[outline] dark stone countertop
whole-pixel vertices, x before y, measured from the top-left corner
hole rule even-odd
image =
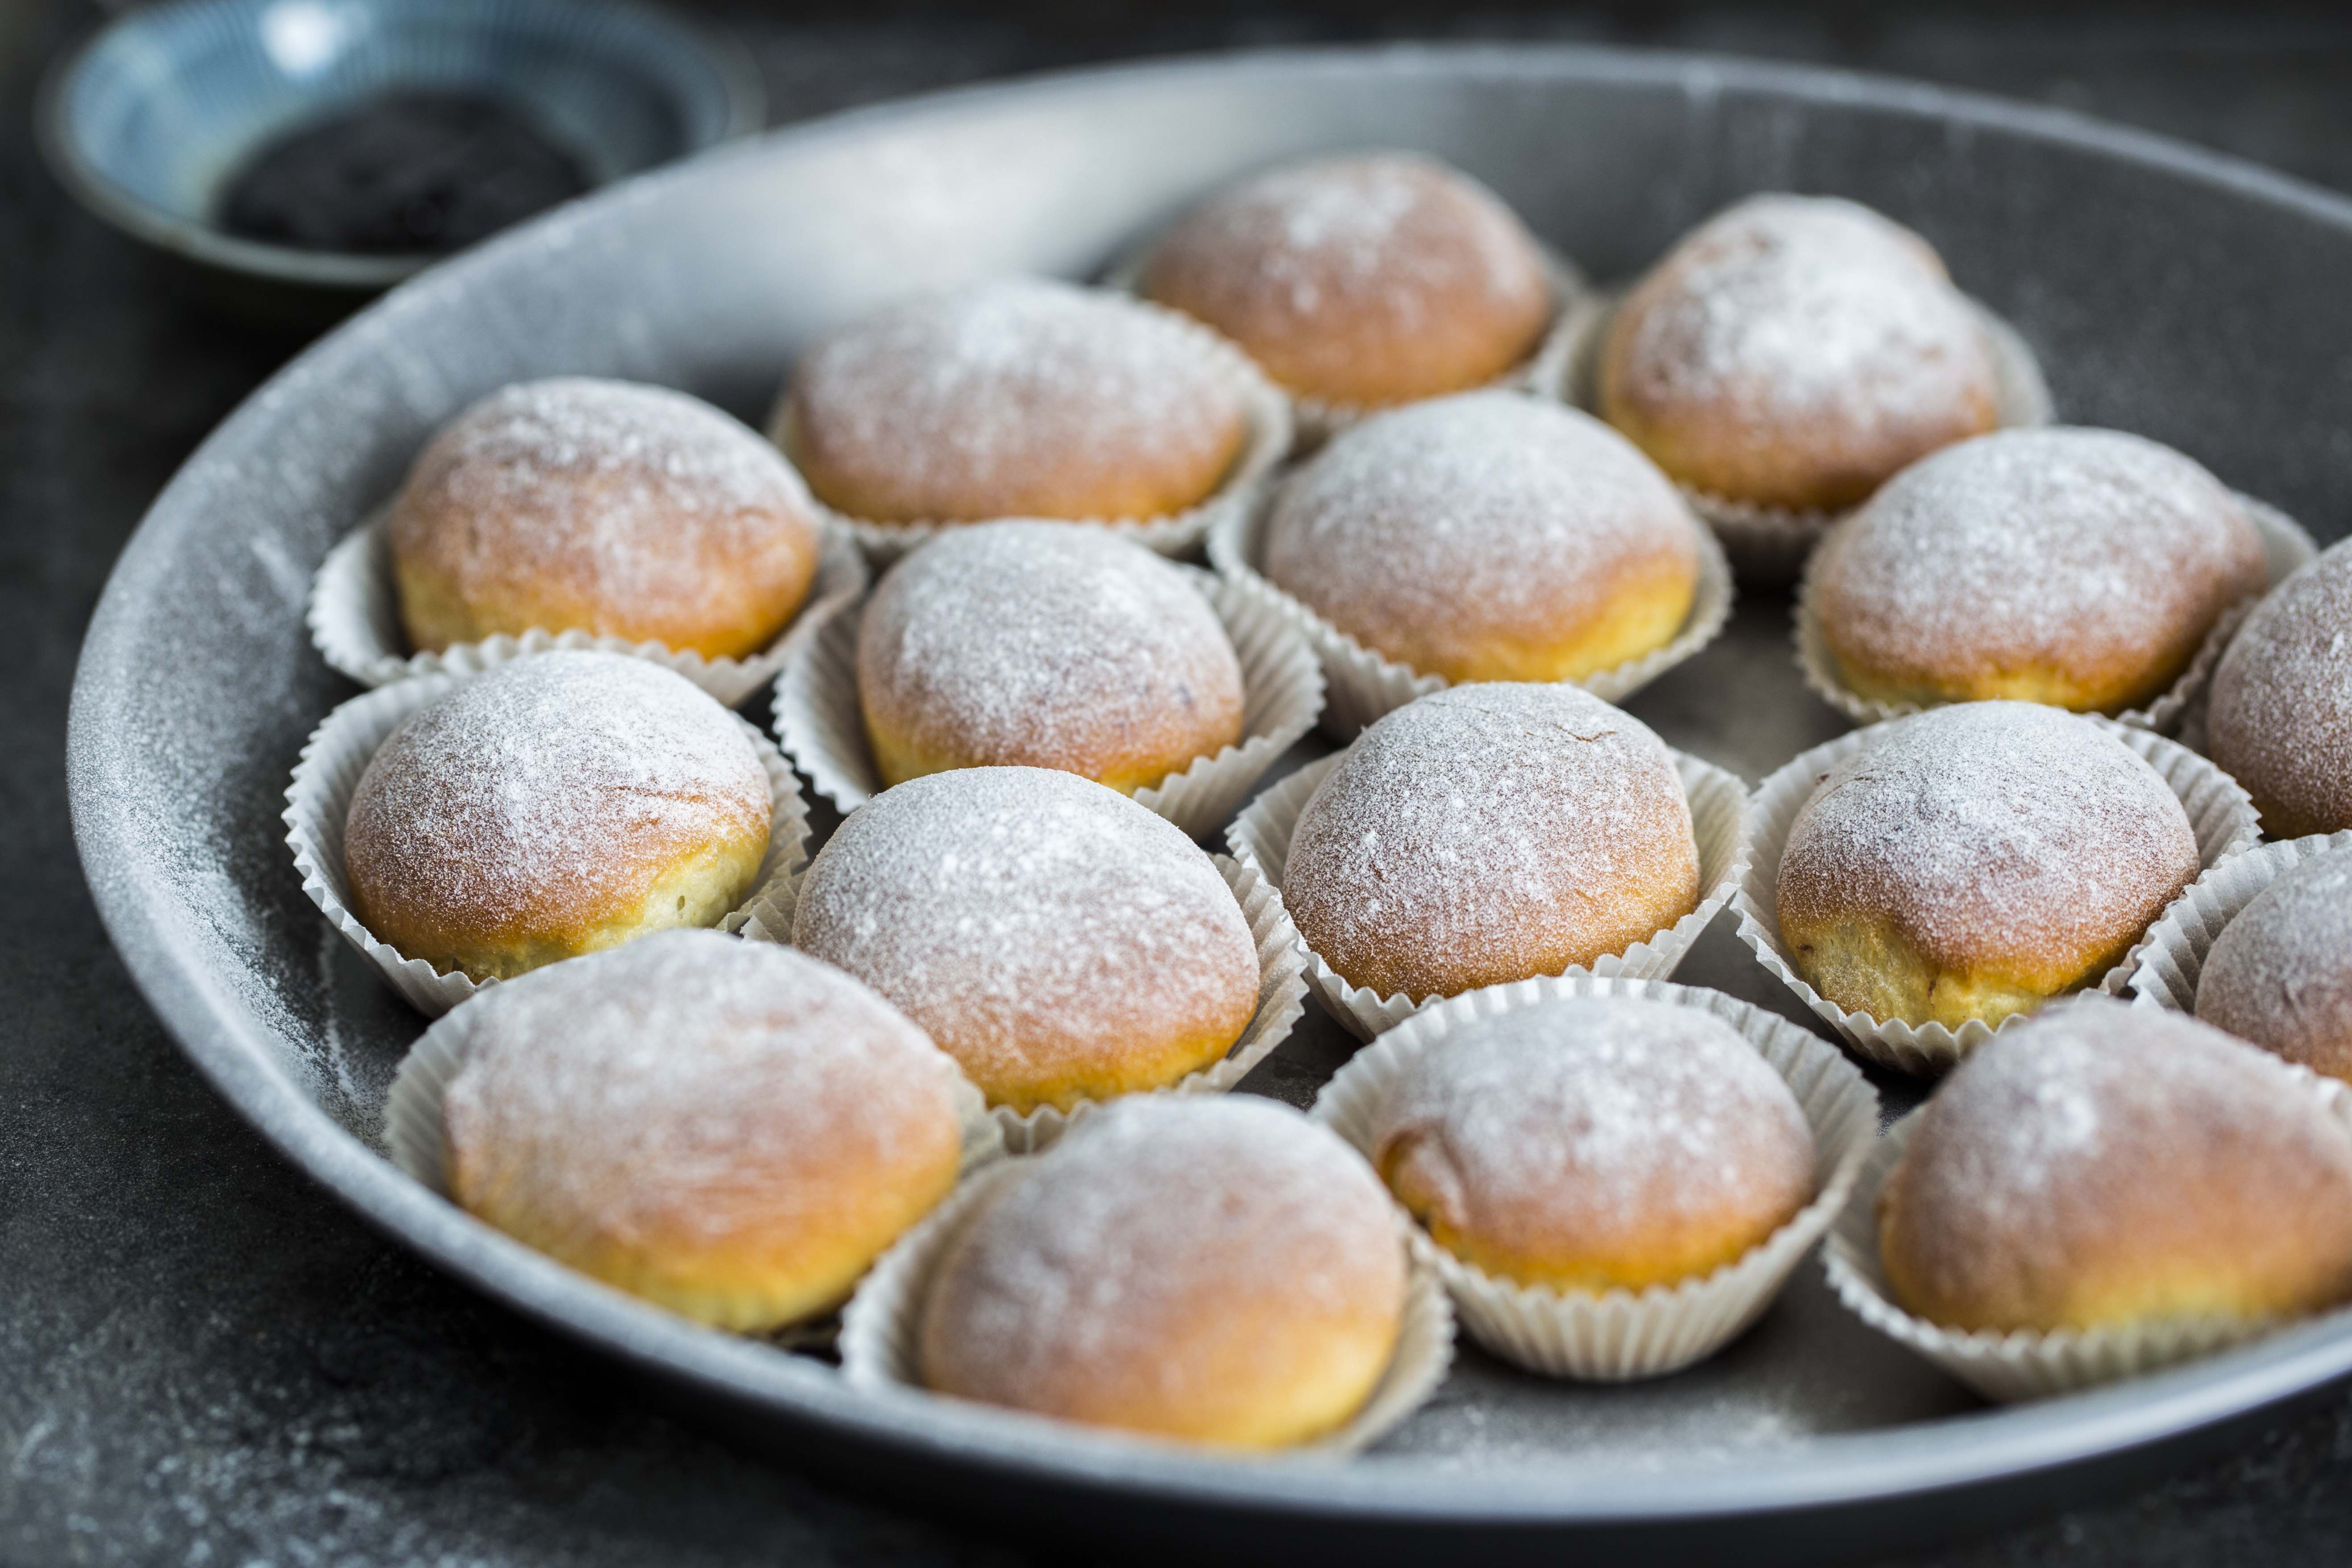
[[[61,755],[68,691],[81,632],[110,562],[149,500],[195,442],[295,346],[174,300],[132,246],[68,204],[39,168],[29,141],[30,90],[41,64],[95,13],[77,5],[14,0],[0,5],[0,1560],[11,1563],[1009,1563],[1017,1554],[824,1490],[649,1410],[608,1367],[445,1281],[306,1184],[220,1103],[171,1045],[128,984],[86,894],[69,835]],[[772,5],[724,13],[758,51],[779,120],[974,78],[1148,53],[1381,37],[1599,39],[1829,61],[2040,99],[2184,136],[2352,190],[2352,22],[2243,13],[2153,19],[2001,6],[1931,16],[1894,5],[1543,12],[1293,5],[1272,12],[1032,4],[1009,16],[874,4],[847,20],[789,21]],[[1927,1560],[1944,1565],[2352,1561],[2352,1399],[2339,1395],[2139,1497],[2095,1506]]]

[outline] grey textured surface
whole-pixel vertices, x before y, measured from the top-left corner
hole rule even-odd
[[[0,767],[11,814],[0,981],[8,998],[0,1076],[0,1556],[10,1562],[989,1561],[992,1550],[836,1499],[648,1413],[607,1367],[478,1301],[373,1237],[276,1160],[195,1079],[131,994],[83,894],[67,835],[58,749],[74,648],[108,562],[153,491],[196,438],[276,362],[281,349],[168,299],[131,249],[58,200],[23,144],[24,83],[56,38],[57,14],[16,6],[0,13],[0,77],[11,114],[0,139],[0,277],[9,280],[0,326],[0,610],[15,664],[0,691],[12,744]],[[2351,109],[2329,91],[2352,60],[2352,36],[2311,24],[1821,26],[1780,16],[1752,23],[1699,18],[1643,40],[1831,57],[2055,99],[2210,141],[2342,185],[2352,185]],[[2240,1457],[2126,1504],[2073,1516],[1946,1559],[1950,1563],[2341,1561],[2352,1538],[2352,1509],[2336,1497],[2352,1470],[2352,1415],[2336,1401],[2252,1443]],[[1329,29],[1311,19],[1212,32],[964,21],[790,28],[750,19],[777,107],[787,114],[999,72],[1158,47],[1289,40]],[[1460,31],[1425,16],[1411,31]],[[1489,17],[1481,31],[1532,30]]]

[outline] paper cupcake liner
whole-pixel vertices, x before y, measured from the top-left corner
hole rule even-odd
[[[1266,477],[1291,451],[1295,434],[1288,400],[1234,344],[1187,316],[1141,299],[1135,302],[1159,319],[1163,329],[1200,342],[1232,382],[1244,404],[1248,431],[1241,455],[1208,498],[1189,508],[1158,517],[1071,519],[1080,525],[1109,528],[1162,554],[1175,556],[1192,550],[1223,516],[1246,506]],[[874,566],[885,566],[935,535],[986,519],[930,520],[893,523],[855,517],[826,507],[820,497],[816,503],[821,515],[850,534]],[[772,412],[766,426],[772,435],[778,421]]]
[[[1873,723],[1923,711],[1923,704],[1888,703],[1864,696],[1847,685],[1825,639],[1812,603],[1818,554],[1810,558],[1799,587],[1793,612],[1794,642],[1798,664],[1807,685],[1824,700],[1858,723]],[[2115,716],[2120,723],[2172,736],[2191,702],[2201,696],[2228,643],[2260,598],[2254,595],[2225,611],[2207,635],[2190,664],[2170,687],[2146,707],[2128,710]],[[2316,555],[2316,547],[2307,533],[2289,517],[2252,497],[2238,497],[2263,539],[2271,587]]]
[[[1869,1326],[1925,1358],[1990,1400],[2009,1403],[2074,1392],[2200,1358],[2274,1332],[2294,1320],[2255,1320],[2191,1317],[2090,1330],[1966,1332],[1940,1327],[1897,1306],[1885,1277],[1878,1242],[1878,1197],[1886,1178],[1916,1132],[1920,1113],[1913,1112],[1886,1131],[1863,1167],[1853,1197],[1832,1228],[1824,1252],[1828,1280],[1838,1299]],[[2263,1058],[2320,1096],[2352,1133],[2352,1097],[2341,1084],[2267,1056]]]
[[[2259,845],[2203,873],[2148,930],[2129,981],[2135,1005],[2156,1007],[2194,1015],[2198,987],[2205,959],[2225,926],[2259,894],[2301,862],[2331,851],[2352,847],[2352,829]]]
[[[1205,571],[1181,567],[1212,603],[1240,661],[1244,693],[1244,741],[1192,761],[1132,798],[1198,839],[1224,823],[1275,759],[1312,728],[1322,708],[1324,683],[1316,653],[1276,609]],[[865,604],[851,601],[836,606],[795,646],[776,683],[775,731],[796,766],[845,814],[884,789],[866,736],[856,677],[856,644]]]
[[[1685,753],[1671,751],[1691,810],[1703,897],[1691,914],[1618,954],[1602,956],[1591,967],[1571,967],[1558,977],[1590,976],[1602,978],[1662,979],[1669,977],[1717,915],[1732,899],[1747,872],[1750,849],[1746,787],[1736,775]],[[1342,752],[1303,767],[1260,795],[1228,829],[1228,842],[1240,863],[1258,872],[1278,891],[1282,886],[1295,826],[1316,788],[1346,754]],[[1403,993],[1386,995],[1349,983],[1302,941],[1307,979],[1326,1010],[1349,1031],[1366,1041],[1447,999],[1434,995],[1416,1000]]]
[[[1679,486],[1691,507],[1720,538],[1740,580],[1757,584],[1793,580],[1820,537],[1851,511],[1787,507],[1747,502],[1686,486]],[[2035,355],[2016,330],[1983,303],[1966,297],[1991,346],[1996,375],[1996,418],[2000,429],[2048,425],[2053,419],[2053,402]],[[1593,294],[1557,351],[1539,366],[1533,390],[1598,415],[1598,358],[1618,304],[1626,290],[1620,288]]]
[[[921,1389],[919,1346],[922,1311],[933,1274],[965,1226],[974,1218],[986,1200],[1034,1170],[1036,1161],[1015,1158],[981,1171],[882,1257],[843,1312],[839,1347],[844,1377],[855,1387],[870,1390],[897,1386]],[[1443,1381],[1452,1362],[1454,1322],[1445,1290],[1433,1269],[1417,1251],[1411,1252],[1406,1298],[1397,1346],[1387,1369],[1362,1407],[1341,1428],[1289,1452],[1336,1457],[1359,1451],[1388,1434],[1427,1400]],[[1106,1427],[1095,1430],[1140,1442],[1166,1443],[1171,1440]]]
[[[1780,936],[1777,916],[1777,883],[1783,849],[1795,819],[1827,774],[1842,761],[1879,743],[1907,717],[1861,729],[1801,754],[1765,780],[1751,801],[1751,858],[1734,904],[1739,936],[1762,965],[1863,1057],[1916,1074],[1935,1072],[1949,1067],[2002,1030],[2022,1022],[2031,1013],[2012,1014],[1996,1027],[1972,1019],[1955,1030],[1938,1021],[1917,1025],[1848,1011],[1819,993],[1800,975]],[[2260,839],[2255,813],[2244,789],[2210,762],[2168,738],[2097,716],[2078,716],[2115,737],[2152,766],[2180,801],[2195,833],[2201,866],[2211,868],[2243,852]],[[2121,996],[2149,938],[2146,934],[2091,989]]]
[[[1251,507],[1228,515],[1208,537],[1208,554],[1221,576],[1241,592],[1277,612],[1303,636],[1320,659],[1328,687],[1322,720],[1326,732],[1344,742],[1387,713],[1452,684],[1443,675],[1419,673],[1368,648],[1262,575],[1255,567],[1265,521],[1278,497],[1278,486],[1268,485]],[[1719,635],[1728,619],[1734,598],[1732,568],[1710,530],[1699,529],[1699,574],[1691,608],[1675,638],[1652,652],[1571,683],[1610,702],[1621,702],[1676,665],[1695,656]]]
[[[1223,855],[1211,856],[1249,925],[1260,967],[1259,998],[1254,1016],[1223,1058],[1167,1085],[1138,1092],[1185,1094],[1228,1092],[1285,1040],[1305,1010],[1307,954],[1276,886],[1254,868]],[[988,1111],[1002,1131],[1004,1148],[1016,1155],[1050,1148],[1070,1126],[1088,1115],[1103,1102],[1082,1098],[1068,1111],[1044,1104],[1024,1114],[1001,1104]],[[746,938],[789,945],[803,866],[766,888],[747,905],[740,930]]]
[[[440,674],[468,676],[522,655],[558,649],[585,649],[623,653],[661,664],[683,675],[727,706],[735,706],[776,676],[797,641],[829,611],[861,596],[870,577],[862,557],[845,532],[824,528],[818,569],[801,610],[768,648],[748,658],[708,657],[694,652],[576,630],[555,633],[540,629],[453,645],[438,653],[412,653],[400,617],[386,505],[331,549],[313,579],[306,616],[314,646],[331,666],[363,686],[378,687],[413,677]]]
[[[407,957],[370,932],[351,910],[343,852],[346,821],[352,794],[376,749],[408,716],[453,689],[464,677],[446,671],[388,685],[338,706],[313,732],[303,747],[286,795],[287,839],[306,894],[350,944],[368,958],[402,998],[427,1016],[440,1016],[495,980],[476,981],[459,969],[442,974],[422,958]],[[770,889],[785,884],[806,858],[807,811],[792,768],[770,738],[751,724],[736,717],[767,776],[774,805],[769,846],[747,901],[722,922],[719,929],[734,931]]]
[[[1875,1092],[1836,1048],[1805,1029],[1719,992],[1655,981],[1579,977],[1528,980],[1465,993],[1384,1034],[1345,1065],[1319,1093],[1311,1113],[1371,1160],[1376,1112],[1406,1071],[1463,1029],[1481,1020],[1563,998],[1643,997],[1706,1012],[1737,1028],[1790,1087],[1804,1113],[1817,1148],[1816,1197],[1768,1239],[1707,1274],[1670,1286],[1586,1292],[1522,1285],[1455,1257],[1415,1226],[1414,1242],[1439,1271],[1464,1327],[1486,1349],[1528,1370],[1549,1375],[1599,1381],[1624,1381],[1664,1375],[1710,1356],[1754,1324],[1842,1210],[1877,1135],[1879,1106]]]

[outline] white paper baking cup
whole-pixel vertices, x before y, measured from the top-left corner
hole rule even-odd
[[[1315,651],[1280,612],[1211,573],[1180,566],[1214,609],[1240,661],[1244,699],[1243,742],[1202,758],[1132,796],[1139,803],[1198,839],[1216,830],[1234,811],[1273,761],[1314,727],[1323,706],[1324,681]],[[777,680],[773,723],[783,747],[817,789],[846,814],[884,789],[865,730],[856,677],[856,649],[864,601],[835,605],[793,651]]]
[[[1810,556],[1797,593],[1793,613],[1794,639],[1798,665],[1809,687],[1857,723],[1873,723],[1922,711],[1920,703],[1886,703],[1862,695],[1847,685],[1834,656],[1828,648],[1812,601],[1816,566],[1822,555]],[[2188,667],[2168,689],[2144,708],[2130,709],[2115,716],[2121,723],[2167,735],[2174,735],[2189,703],[2201,696],[2226,646],[2261,596],[2252,596],[2223,612]],[[2316,547],[2308,533],[2284,513],[2242,494],[2239,499],[2263,539],[2270,587],[2316,556]]]
[[[1272,609],[1297,630],[1320,658],[1328,687],[1322,721],[1327,732],[1344,742],[1389,712],[1452,684],[1443,675],[1418,672],[1364,646],[1257,570],[1265,524],[1279,497],[1279,486],[1268,484],[1252,506],[1227,515],[1209,535],[1208,552],[1220,575],[1244,595]],[[1699,570],[1692,605],[1676,636],[1656,650],[1571,683],[1610,702],[1619,702],[1700,652],[1720,633],[1728,618],[1735,595],[1730,564],[1709,529],[1698,529]]]
[[[1906,1312],[1895,1302],[1884,1269],[1878,1241],[1878,1197],[1884,1183],[1917,1128],[1917,1111],[1888,1129],[1863,1167],[1853,1197],[1832,1228],[1825,1249],[1827,1277],[1837,1298],[1869,1326],[1925,1358],[1990,1400],[2008,1403],[2050,1396],[2120,1380],[2210,1354],[2276,1331],[2295,1320],[2253,1320],[2192,1317],[2091,1330],[1966,1332],[1944,1328]],[[2331,1112],[2352,1132],[2352,1096],[2342,1084],[2266,1055],[2263,1059],[2322,1097]]]
[[[1635,997],[1686,1007],[1721,1019],[1738,1030],[1790,1086],[1804,1113],[1816,1147],[1815,1197],[1804,1208],[1745,1254],[1705,1275],[1673,1285],[1592,1293],[1523,1285],[1458,1259],[1415,1226],[1414,1241],[1443,1278],[1463,1325],[1486,1349],[1528,1370],[1549,1375],[1597,1381],[1624,1381],[1664,1375],[1710,1356],[1754,1324],[1844,1206],[1879,1130],[1877,1094],[1837,1048],[1800,1026],[1720,992],[1648,980],[1585,977],[1523,980],[1453,998],[1381,1036],[1346,1064],[1318,1094],[1311,1113],[1372,1160],[1377,1112],[1406,1071],[1465,1028],[1490,1018],[1565,998]]]
[[[2259,845],[2203,873],[2148,930],[2129,981],[2135,1005],[2156,1007],[2193,1015],[2203,962],[2223,929],[2253,898],[2294,866],[2314,856],[2352,846],[2352,829]]]
[[[350,909],[343,847],[347,815],[358,782],[379,747],[407,716],[453,689],[464,677],[445,672],[390,685],[338,706],[308,738],[292,776],[282,817],[304,892],[351,945],[368,958],[404,998],[429,1017],[444,1014],[495,979],[477,982],[460,969],[443,974],[421,958],[407,957],[370,932]],[[736,717],[768,778],[774,806],[769,845],[749,899],[721,923],[721,930],[735,930],[769,888],[785,883],[806,859],[807,811],[792,768],[772,740],[753,725]]]
[[[1259,998],[1254,1016],[1223,1058],[1165,1086],[1139,1092],[1186,1094],[1228,1092],[1287,1037],[1305,1009],[1307,953],[1276,886],[1255,869],[1223,854],[1210,856],[1241,908],[1256,947],[1260,971]],[[1002,1104],[990,1108],[1009,1153],[1026,1154],[1048,1148],[1073,1124],[1092,1113],[1102,1102],[1080,1099],[1068,1112],[1043,1104],[1024,1114]],[[767,885],[746,904],[739,928],[745,938],[790,945],[800,883],[807,869],[803,866]]]
[[[1619,954],[1602,956],[1589,968],[1572,966],[1564,976],[1666,979],[1741,884],[1749,860],[1749,817],[1745,785],[1735,774],[1670,747],[1693,818],[1702,896],[1693,912]],[[1297,821],[1318,784],[1347,753],[1342,752],[1303,767],[1260,795],[1228,829],[1228,841],[1238,862],[1260,873],[1279,891]],[[1303,942],[1308,982],[1325,1009],[1350,1032],[1366,1041],[1446,999],[1436,995],[1415,1000],[1404,993],[1386,995],[1350,984]]]
[[[1882,1022],[1865,1012],[1850,1012],[1818,993],[1799,973],[1780,936],[1777,916],[1777,881],[1787,837],[1798,814],[1829,772],[1842,761],[1877,744],[1908,718],[1897,718],[1862,729],[1802,753],[1765,779],[1751,802],[1751,858],[1734,904],[1739,936],[1761,964],[1860,1054],[1883,1064],[1916,1073],[1941,1071],[2003,1030],[2022,1022],[2031,1013],[2011,1014],[1997,1027],[1969,1019],[1957,1031],[1939,1022],[1913,1025],[1899,1019]],[[2154,767],[2184,807],[2198,842],[2200,865],[2208,870],[2244,852],[2260,840],[2258,823],[2249,797],[2237,782],[2204,758],[2168,738],[2098,716],[2077,716],[2113,735]],[[2146,935],[2093,988],[2112,995],[2121,995],[2149,937]]]
[[[313,579],[306,616],[314,646],[331,666],[363,686],[378,687],[419,675],[470,675],[519,656],[556,649],[584,649],[628,654],[669,667],[731,707],[776,677],[796,640],[832,608],[860,597],[870,578],[863,558],[846,532],[822,527],[819,565],[802,608],[768,648],[748,658],[717,657],[575,629],[556,634],[541,629],[454,645],[437,653],[412,653],[401,620],[390,542],[390,507],[381,507],[331,550]]]
[[[1721,538],[1741,580],[1780,583],[1793,579],[1822,536],[1848,512],[1783,507],[1743,501],[1688,486],[1680,486],[1687,502]],[[1621,287],[1591,295],[1556,351],[1538,365],[1532,390],[1598,415],[1598,359],[1618,304],[1627,290]],[[1996,420],[2000,429],[2047,425],[2053,418],[2053,402],[2035,356],[2016,330],[1982,303],[1967,298],[1991,347],[1996,374]]]
[[[919,1339],[922,1312],[933,1274],[963,1228],[993,1194],[1034,1172],[1037,1160],[1015,1157],[982,1170],[883,1256],[843,1312],[839,1345],[843,1375],[853,1386],[870,1389],[897,1385],[920,1389]],[[1360,1412],[1340,1429],[1290,1452],[1338,1458],[1362,1449],[1396,1427],[1436,1390],[1452,1362],[1454,1322],[1445,1290],[1435,1270],[1417,1251],[1410,1251],[1407,1291],[1398,1343],[1388,1367]],[[1119,1436],[1139,1442],[1168,1443],[1149,1435],[1119,1432]]]

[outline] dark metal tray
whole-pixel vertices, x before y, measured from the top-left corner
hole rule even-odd
[[[383,1088],[419,1027],[303,899],[277,821],[283,785],[306,732],[351,690],[312,653],[301,620],[310,573],[333,541],[393,486],[428,431],[475,396],[516,377],[575,371],[670,382],[756,418],[795,349],[823,326],[906,290],[1013,268],[1088,275],[1140,229],[1235,172],[1308,149],[1387,143],[1432,149],[1490,181],[1538,230],[1604,279],[1633,272],[1692,223],[1746,191],[1782,188],[1852,194],[1917,227],[2042,355],[2063,416],[2171,441],[2330,538],[2352,483],[2343,433],[2352,429],[2352,205],[2247,166],[2055,113],[1838,73],[1602,50],[1478,48],[1281,55],[1083,74],[849,114],[621,187],[428,274],[305,353],[220,427],[162,496],[115,570],[82,653],[69,741],[77,837],[100,906],[149,1001],[221,1093],[292,1159],[383,1229],[485,1291],[610,1354],[662,1394],[761,1445],[905,1505],[986,1514],[1031,1540],[1407,1562],[1444,1546],[1494,1559],[1629,1553],[1647,1561],[1730,1547],[1749,1560],[1812,1559],[1958,1531],[2144,1473],[2352,1370],[2352,1329],[2317,1324],[2191,1367],[2091,1395],[1996,1413],[1842,1313],[1810,1264],[1760,1326],[1720,1357],[1674,1379],[1617,1389],[1540,1382],[1467,1347],[1440,1396],[1371,1455],[1350,1463],[1218,1460],[917,1396],[854,1395],[824,1362],[703,1331],[591,1284],[468,1219],[394,1170],[376,1142]],[[1751,593],[1724,641],[1629,704],[1670,740],[1756,779],[1844,723],[1802,690],[1790,657],[1785,601]],[[1249,1086],[1302,1103],[1349,1049],[1337,1029],[1316,1013]],[[1679,975],[1803,1017],[1735,942],[1720,922]],[[1881,1077],[1895,1106],[1918,1091]]]

